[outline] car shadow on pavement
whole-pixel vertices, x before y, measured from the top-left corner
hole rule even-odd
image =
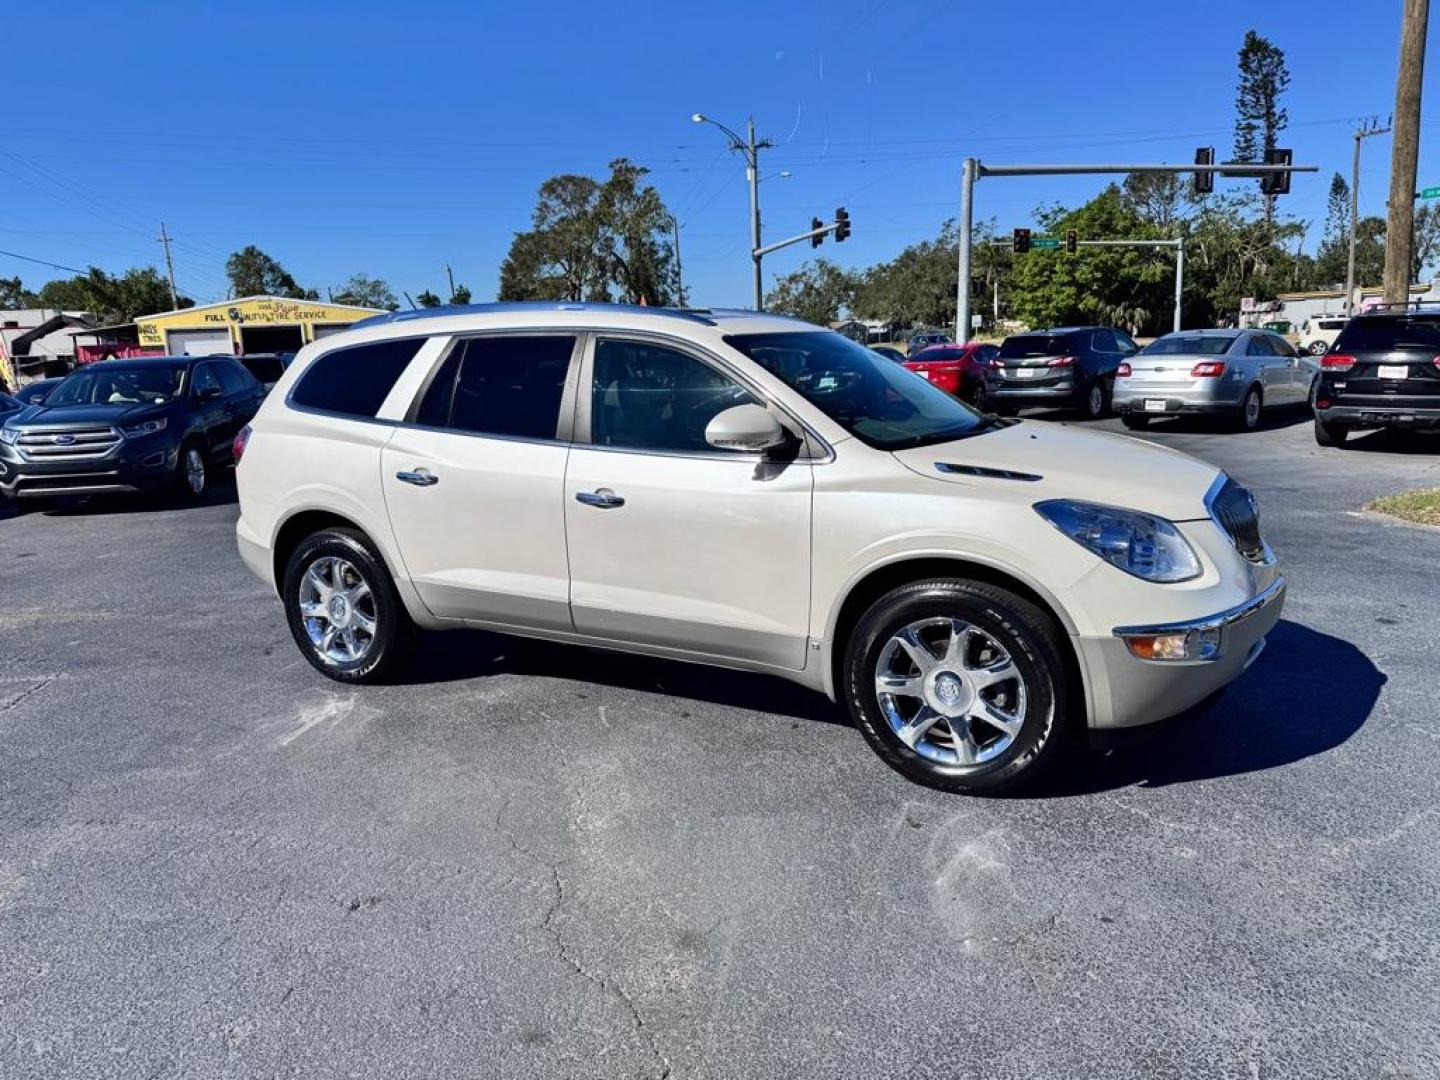
[[[640,655],[499,635],[477,630],[426,633],[408,669],[395,680],[402,684],[428,684],[507,674],[525,675],[570,680],[577,684],[655,693],[673,698],[844,726],[853,726],[845,710],[820,695],[779,677]]]
[[[1353,433],[1349,436],[1344,452],[1378,453],[1392,456],[1398,454],[1407,455],[1440,455],[1440,432],[1406,430],[1393,428]]]
[[[1308,405],[1271,407],[1263,411],[1256,427],[1252,432],[1238,431],[1232,418],[1226,416],[1186,415],[1154,420],[1147,427],[1132,432],[1142,436],[1146,431],[1200,434],[1246,435],[1285,429],[1309,422],[1314,418]]]
[[[1369,719],[1387,677],[1354,644],[1283,619],[1269,635],[1267,648],[1253,667],[1214,702],[1164,723],[1130,745],[1080,758],[1049,782],[1046,791],[1032,794],[1077,795],[1130,786],[1156,787],[1273,769],[1328,751],[1346,742]]]
[[[42,504],[10,503],[6,510],[0,510],[0,518],[25,516],[40,516],[60,518],[77,517],[92,517],[178,510],[233,504],[237,502],[237,493],[232,473],[226,473],[212,479],[201,497],[196,499],[165,493],[114,494],[76,497],[60,497],[52,503]]]

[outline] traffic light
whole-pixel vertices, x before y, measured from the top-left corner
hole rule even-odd
[[[1214,188],[1214,172],[1198,172],[1193,173],[1193,194],[1198,195],[1213,193]],[[1215,161],[1215,152],[1213,147],[1203,147],[1196,150],[1194,162],[1197,165],[1213,165]]]
[[[823,228],[824,224],[818,217],[812,217],[811,228],[812,234],[810,241],[812,248],[819,247],[823,241],[824,237],[824,233],[817,231]]]
[[[1014,253],[1025,253],[1029,252],[1031,243],[1031,230],[1028,228],[1014,228],[1012,235],[1012,248]]]
[[[1289,194],[1291,185],[1291,174],[1287,171],[1266,174],[1260,178],[1260,191],[1267,196]],[[1293,152],[1289,149],[1276,148],[1265,151],[1265,164],[1287,166],[1293,164]]]
[[[837,227],[834,234],[836,242],[842,242],[847,239],[851,232],[850,216],[844,207],[839,207],[835,213],[835,223]]]
[[[1065,235],[1065,251],[1069,254],[1076,254],[1078,251],[1079,238],[1077,229],[1068,229]]]

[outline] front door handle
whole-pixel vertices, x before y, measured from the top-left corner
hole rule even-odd
[[[422,467],[412,470],[397,472],[396,476],[400,481],[420,487],[428,487],[439,483],[439,477]]]
[[[600,488],[593,492],[577,492],[575,498],[580,502],[586,505],[604,509],[623,507],[625,499],[607,488]]]

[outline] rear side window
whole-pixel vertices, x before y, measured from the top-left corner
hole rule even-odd
[[[230,363],[219,363],[211,366],[218,377],[224,390],[227,395],[240,393],[248,389],[251,384],[250,376],[240,368]]]
[[[424,337],[378,342],[334,350],[319,357],[301,377],[291,394],[291,401],[299,406],[342,415],[373,419],[398,379],[424,342]]]
[[[556,439],[565,382],[576,338],[564,336],[503,337],[474,338],[458,343],[427,390],[416,414],[416,422],[425,426],[454,429],[477,434],[536,439]]]
[[[1334,352],[1390,351],[1412,348],[1440,353],[1440,315],[1428,314],[1417,314],[1403,317],[1357,317],[1348,322],[1334,345]]]

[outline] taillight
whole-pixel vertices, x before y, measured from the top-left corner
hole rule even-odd
[[[239,464],[252,433],[251,425],[246,425],[239,430],[234,439],[232,445],[232,452],[234,463]]]
[[[988,367],[992,370],[1002,370],[1005,366],[1003,361],[997,357],[989,360],[988,363]],[[1437,358],[1437,363],[1440,363],[1440,358]]]
[[[1350,355],[1334,353],[1328,353],[1321,358],[1321,369],[1336,371],[1348,371],[1353,367],[1356,361],[1354,357]]]
[[[1440,355],[1437,355],[1432,362],[1434,366],[1438,369],[1440,369]]]
[[[1129,378],[1132,374],[1132,366],[1127,362],[1122,362],[1117,369],[1117,377],[1124,378]]]
[[[1075,356],[1061,356],[1050,360],[1048,366],[1053,367],[1066,367],[1074,365],[1075,361]]]
[[[1225,370],[1225,362],[1213,361],[1203,361],[1194,365],[1191,372],[1191,378],[1221,377]]]

